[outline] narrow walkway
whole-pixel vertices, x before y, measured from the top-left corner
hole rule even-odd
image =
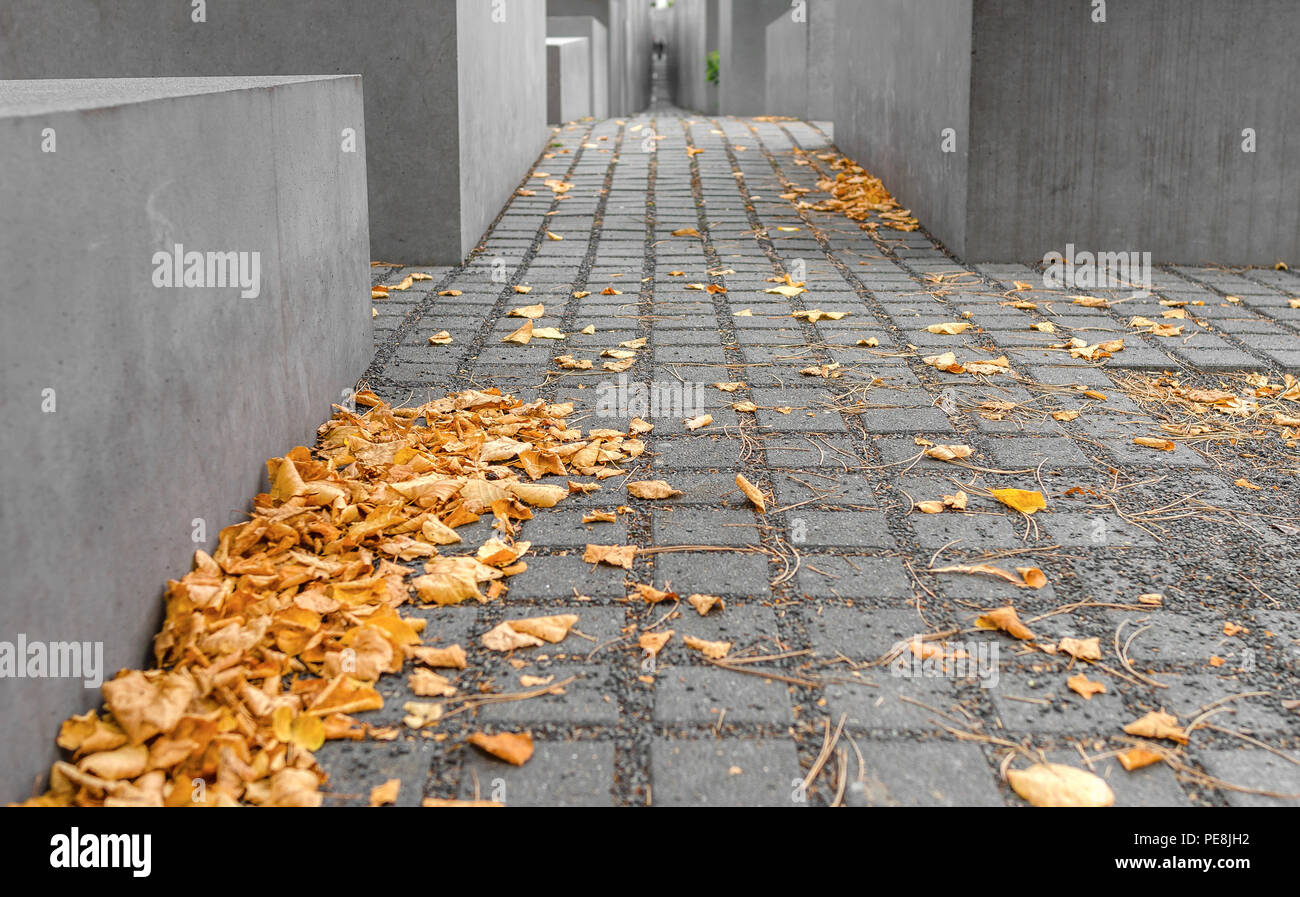
[[[400,778],[399,804],[428,798],[499,799],[509,804],[1019,804],[998,771],[1009,753],[1020,768],[1042,756],[1099,773],[1122,804],[1249,804],[1300,792],[1300,620],[1294,591],[1300,518],[1296,429],[1284,426],[1300,395],[1282,375],[1300,362],[1300,279],[1285,271],[1160,268],[1153,296],[1096,290],[1110,305],[1041,289],[1042,274],[1020,265],[964,265],[922,231],[892,228],[907,215],[868,216],[868,230],[825,203],[838,158],[826,134],[806,122],[697,117],[657,102],[646,115],[566,126],[466,264],[454,269],[374,269],[375,283],[392,284],[419,270],[434,276],[376,303],[376,356],[365,381],[385,400],[409,405],[468,387],[574,404],[571,426],[627,431],[636,416],[652,424],[643,452],[591,494],[576,493],[522,525],[532,548],[502,601],[411,610],[428,619],[425,644],[466,646],[471,658],[455,682],[462,691],[515,693],[572,678],[561,693],[490,705],[384,741],[329,742],[320,752],[334,803],[364,803],[371,787]],[[558,644],[504,654],[484,649],[481,636],[507,618],[577,613],[577,632]],[[1167,761],[1128,773],[1115,758],[1134,744],[1123,727],[1161,708],[1196,726],[1188,745],[1158,740]],[[524,730],[537,740],[533,759],[516,768],[467,747],[469,733]],[[380,680],[387,706],[360,719],[399,728],[412,693],[403,675]],[[982,613],[1011,602],[1036,641],[974,628]],[[639,546],[630,571],[582,561],[590,544]],[[541,303],[533,328],[555,327],[565,339],[502,342],[526,320],[507,311]],[[1042,493],[1047,509],[1028,516],[997,499],[997,488]],[[683,494],[649,501],[628,496],[625,482],[662,479]],[[731,645],[719,662],[686,645],[684,636]],[[636,406],[637,384],[653,385],[673,408]],[[638,646],[642,634],[675,631],[656,659]],[[722,597],[722,607],[702,616],[683,599],[696,593]],[[761,514],[734,482],[739,471],[767,497]],[[647,603],[632,584],[677,592],[684,601]],[[492,535],[486,521],[458,529],[471,549]],[[1183,326],[1172,338],[1132,320]],[[683,421],[699,412],[712,420],[694,431]],[[583,522],[594,511],[612,512],[613,522]]]

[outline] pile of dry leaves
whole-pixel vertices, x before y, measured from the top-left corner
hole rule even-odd
[[[919,226],[917,220],[895,200],[879,178],[873,176],[847,156],[828,154],[817,157],[827,162],[835,173],[834,178],[821,178],[817,184],[817,189],[832,194],[830,198],[809,206],[814,210],[840,212],[850,219],[862,223],[864,229],[873,230],[881,224],[892,229],[903,231],[916,231]],[[879,223],[867,220],[873,213],[880,219]]]
[[[105,708],[65,721],[57,740],[70,759],[53,764],[48,791],[28,805],[319,805],[324,776],[312,753],[328,739],[363,738],[367,728],[349,715],[383,706],[374,684],[383,672],[398,672],[409,658],[433,667],[464,667],[464,650],[421,647],[424,619],[403,617],[399,610],[411,596],[442,605],[503,595],[506,578],[522,571],[528,543],[514,541],[518,522],[566,497],[570,488],[533,482],[544,474],[609,476],[620,460],[640,454],[645,446],[622,432],[596,431],[585,438],[565,422],[573,407],[536,401],[526,404],[493,390],[461,392],[414,408],[391,408],[369,391],[356,396],[365,414],[342,410],[320,428],[316,451],[301,447],[268,462],[270,492],[257,495],[250,520],[224,529],[213,555],[197,552],[193,570],[167,587],[165,623],[155,641],[156,670],[121,672],[103,687]],[[455,529],[491,514],[497,533],[473,554],[442,556],[438,548],[462,541]],[[397,561],[425,560],[423,576],[411,567]]]

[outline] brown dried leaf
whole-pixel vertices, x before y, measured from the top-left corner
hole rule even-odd
[[[761,491],[741,474],[737,474],[735,478],[735,483],[754,506],[755,506],[759,513],[766,513],[765,499]]]
[[[646,499],[664,499],[683,494],[683,492],[672,487],[665,481],[660,480],[629,482],[626,486],[627,492],[635,498]]]
[[[688,647],[698,651],[706,657],[716,660],[724,658],[729,652],[732,646],[730,642],[718,641],[710,641],[687,635],[682,638]]]

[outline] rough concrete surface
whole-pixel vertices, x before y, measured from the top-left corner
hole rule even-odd
[[[191,4],[135,0],[13,0],[0,7],[0,79],[250,75],[362,74],[366,90],[365,127],[376,136],[367,155],[372,258],[416,264],[457,263],[476,243],[540,149],[545,138],[545,4],[509,3],[504,21],[492,21],[493,5],[479,0],[379,0],[341,5],[330,0],[226,0],[208,10],[206,21],[193,22]]]
[[[370,304],[366,301],[367,241],[365,150],[359,77],[0,82],[0,268],[5,274],[0,447],[7,459],[0,515],[0,564],[6,571],[0,640],[102,642],[102,677],[146,662],[161,617],[164,582],[188,566],[195,548],[213,548],[219,528],[241,519],[264,480],[264,459],[296,444],[312,444],[316,426],[354,385],[370,354]],[[65,716],[99,705],[101,693],[78,678],[0,678],[1,747],[5,799],[24,798],[55,752],[51,736]],[[157,288],[154,255],[179,243],[189,252],[260,252],[258,296],[242,299],[238,287]],[[357,126],[357,153],[339,152],[338,133]]]
[[[608,36],[606,27],[595,16],[547,16],[547,37],[585,37],[590,41],[591,53],[591,71],[589,101],[591,115],[598,118],[609,117],[609,85]]]
[[[590,40],[583,37],[548,37],[546,41],[547,57],[547,114],[549,122],[558,124],[589,116],[592,72],[592,57]]]

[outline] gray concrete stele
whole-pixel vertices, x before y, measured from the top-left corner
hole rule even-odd
[[[189,2],[160,4],[155,0],[6,0],[0,22],[0,79],[250,75],[362,74],[364,79],[366,128],[373,137],[368,159],[371,259],[408,264],[457,264],[473,248],[544,147],[547,134],[545,118],[545,3],[537,2],[492,3],[485,0],[367,0],[363,3],[326,3],[315,0],[229,0],[207,4],[202,22]]]
[[[590,105],[592,69],[591,41],[584,37],[547,37],[546,41],[547,65],[547,119],[549,123],[558,124],[576,120],[590,115]]]
[[[24,799],[55,757],[54,737],[63,718],[100,705],[99,681],[150,661],[166,581],[188,572],[195,549],[213,550],[220,529],[245,518],[250,497],[265,488],[265,459],[314,442],[316,426],[349,394],[372,355],[362,83],[358,76],[233,78],[28,81],[0,82],[0,270],[4,271],[0,451],[7,460],[0,484],[0,566],[6,578],[0,609],[0,641],[19,664],[0,675],[0,784],[4,801]],[[355,152],[340,151],[339,132],[356,127]],[[37,646],[70,665],[35,666]]]
[[[1291,0],[1145,0],[1133,3],[1057,4],[1036,0],[855,0],[837,5],[834,132],[838,147],[877,176],[949,248],[969,261],[1041,262],[1049,252],[1151,253],[1155,263],[1263,265],[1300,258],[1300,109],[1289,86],[1300,81],[1300,59],[1293,37],[1300,29],[1300,6]]]

